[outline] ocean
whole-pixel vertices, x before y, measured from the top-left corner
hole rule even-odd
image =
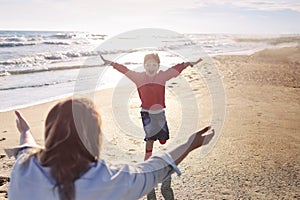
[[[244,35],[222,34],[164,34],[165,32],[153,31],[149,30],[145,35],[143,32],[130,32],[130,34],[108,35],[104,33],[45,31],[0,31],[0,112],[3,112],[57,99],[64,97],[70,96],[77,92],[76,85],[80,82],[86,84],[94,84],[90,87],[94,90],[99,90],[110,87],[114,87],[122,75],[115,72],[109,67],[103,65],[98,56],[100,52],[105,57],[124,64],[130,68],[134,69],[142,66],[143,60],[143,55],[147,52],[156,52],[160,55],[162,65],[167,66],[171,66],[184,60],[195,59],[200,56],[211,56],[231,54],[237,55],[248,54],[267,48],[276,48],[284,46],[291,46],[295,44],[284,41],[280,44],[271,42],[273,38],[284,37],[288,37],[291,35]],[[148,48],[142,41],[148,41],[149,38],[143,38],[144,35],[152,38],[149,40],[155,44]],[[195,49],[201,49],[201,54],[195,53]]]

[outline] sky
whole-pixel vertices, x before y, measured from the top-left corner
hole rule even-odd
[[[115,34],[136,29],[145,28],[159,28],[166,29],[182,33],[222,33],[245,34],[286,34],[293,33],[300,34],[300,0],[192,0],[95,0],[0,0],[0,30],[41,30],[64,31],[85,31],[109,34]]]

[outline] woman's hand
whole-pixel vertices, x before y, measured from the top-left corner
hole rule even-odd
[[[16,117],[17,115],[16,124],[18,129],[20,133],[20,145],[24,145],[25,144],[33,146],[35,146],[37,145],[30,131],[30,127],[28,123],[25,119],[21,114],[19,111],[15,111]]]
[[[15,111],[15,113],[17,117],[16,121],[16,125],[20,133],[24,133],[30,130],[30,127],[28,123],[25,119],[21,114],[19,111]]]
[[[189,151],[191,151],[200,147],[206,145],[210,142],[214,135],[214,129],[212,129],[212,132],[208,134],[204,135],[204,134],[208,132],[211,128],[212,127],[208,126],[197,132],[191,135],[187,142],[189,145]]]
[[[206,145],[211,141],[214,136],[214,129],[212,129],[212,133],[206,134],[211,128],[209,125],[201,130],[191,135],[187,141],[183,144],[174,148],[173,150],[169,152],[176,164],[177,165],[192,151],[202,146]]]

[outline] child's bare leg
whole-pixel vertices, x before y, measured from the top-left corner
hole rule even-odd
[[[147,160],[150,156],[151,158],[153,148],[154,140],[147,140],[146,142],[145,155],[144,160]],[[156,198],[155,189],[154,189],[148,194],[147,195],[147,200],[156,200]]]
[[[145,155],[144,160],[146,160],[152,155],[153,145],[154,144],[154,140],[147,140],[146,142]]]

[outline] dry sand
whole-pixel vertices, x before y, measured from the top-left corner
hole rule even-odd
[[[226,97],[226,115],[222,132],[213,150],[205,158],[200,158],[199,151],[192,152],[188,157],[179,167],[183,174],[179,177],[172,174],[172,186],[176,199],[300,199],[300,179],[299,175],[300,167],[300,47],[295,47],[272,50],[265,50],[249,56],[214,56],[213,61],[218,68],[224,85]],[[132,164],[142,161],[144,148],[143,133],[139,116],[139,102],[136,93],[132,92],[128,107],[128,113],[121,115],[125,106],[121,103],[111,101],[120,93],[129,93],[125,90],[106,89],[95,94],[95,101],[102,114],[104,132],[106,141],[103,147],[102,158],[115,163],[127,162]],[[212,104],[209,92],[204,82],[198,75],[196,69],[189,68],[185,70],[180,78],[173,79],[168,83],[167,102],[167,118],[171,134],[171,138],[167,146],[161,146],[155,143],[155,150],[162,150],[170,148],[174,143],[179,143],[193,131],[187,130],[186,135],[179,135],[184,122],[188,117],[192,120],[195,116],[182,116],[181,108],[183,103],[190,98],[196,97],[200,116],[196,117],[198,121],[198,128],[208,124],[212,115]],[[14,163],[14,159],[8,159],[2,148],[17,145],[19,141],[13,112],[0,113],[0,163],[0,199],[6,199],[9,180],[9,174]],[[51,102],[26,108],[20,109],[31,125],[31,130],[39,144],[43,144],[43,126],[46,115],[55,102]],[[191,86],[193,93],[186,91],[186,87],[181,86],[182,80],[187,80]],[[157,199],[163,199],[157,186]],[[175,89],[181,93],[180,100],[174,93]],[[189,110],[196,110],[191,104]],[[205,70],[209,71],[209,67],[204,66]],[[131,123],[128,123],[128,116]],[[134,132],[130,133],[131,128]]]

